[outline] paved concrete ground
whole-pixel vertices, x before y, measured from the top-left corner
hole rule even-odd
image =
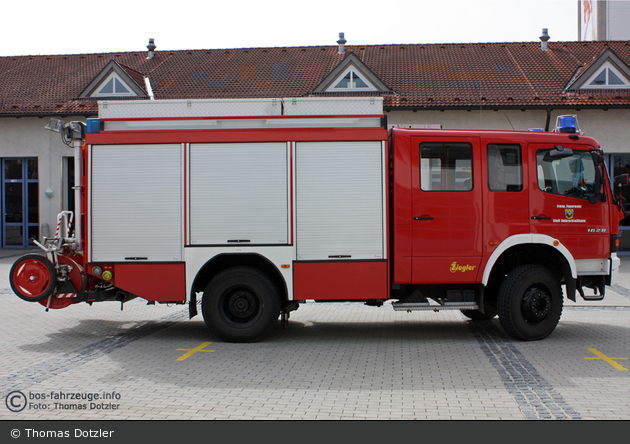
[[[346,303],[304,304],[293,314],[287,328],[278,328],[262,342],[254,344],[223,343],[207,331],[200,316],[188,321],[186,306],[148,306],[139,299],[126,303],[122,312],[118,303],[80,304],[46,313],[42,305],[24,302],[12,294],[8,280],[9,267],[22,251],[0,250],[0,294],[3,309],[0,315],[0,392],[5,405],[0,407],[0,419],[368,419],[394,420],[409,419],[545,419],[622,420],[630,418],[630,369],[630,329],[630,257],[622,259],[622,283],[609,290],[604,302],[566,302],[561,322],[550,338],[535,342],[516,342],[503,333],[498,321],[470,322],[458,312],[395,312],[388,305],[378,308]],[[10,411],[5,402],[20,406],[26,396],[26,406],[21,412]]]

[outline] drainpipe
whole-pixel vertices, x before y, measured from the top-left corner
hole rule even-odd
[[[551,118],[551,114],[552,108],[548,107],[546,108],[547,114],[545,128],[545,132],[548,132]]]

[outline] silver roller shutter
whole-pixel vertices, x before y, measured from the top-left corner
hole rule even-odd
[[[100,145],[92,147],[91,192],[91,261],[131,261],[136,260],[159,261],[182,261],[182,145]]]
[[[220,143],[216,144],[191,144],[190,169],[190,228],[192,245],[277,244],[288,244],[288,151],[286,143]]]
[[[298,143],[296,148],[297,238],[297,260],[364,259],[384,259],[383,168],[383,148],[381,142],[314,142],[312,143]]]

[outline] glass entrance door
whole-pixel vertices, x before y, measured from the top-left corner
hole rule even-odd
[[[2,207],[3,211],[2,226],[2,247],[11,247],[22,248],[33,244],[31,238],[39,238],[39,200],[38,167],[36,158],[20,158],[16,159],[2,159]]]

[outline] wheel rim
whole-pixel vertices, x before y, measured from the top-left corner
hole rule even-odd
[[[244,328],[254,323],[261,316],[261,304],[257,295],[249,290],[240,288],[229,292],[223,295],[221,303],[221,313],[226,322],[235,327]]]
[[[549,293],[545,288],[535,287],[531,287],[524,295],[522,302],[521,309],[524,319],[531,324],[538,324],[546,319],[551,309],[551,298]]]
[[[31,298],[36,298],[44,294],[50,285],[50,274],[45,264],[37,259],[30,259],[25,261],[14,273],[13,278],[13,282],[24,297]]]

